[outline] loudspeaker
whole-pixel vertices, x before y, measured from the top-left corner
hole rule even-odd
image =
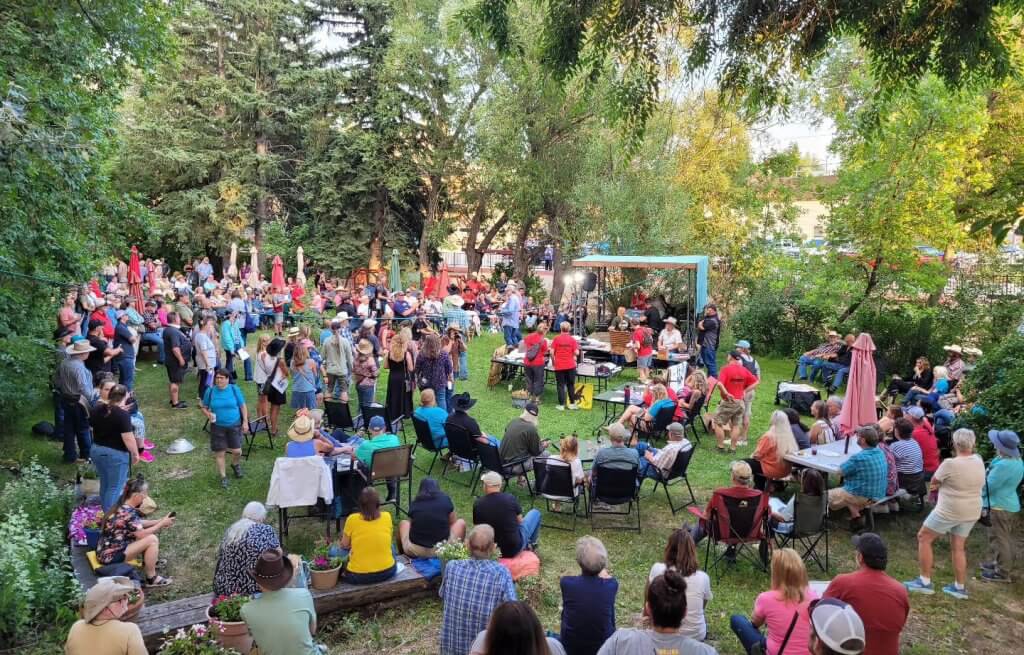
[[[596,273],[592,272],[588,272],[585,277],[582,283],[582,289],[586,292],[592,292],[596,290],[598,282],[598,277]]]

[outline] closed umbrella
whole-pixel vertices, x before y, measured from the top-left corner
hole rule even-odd
[[[284,266],[282,261],[279,256],[275,256],[273,260],[272,269],[271,283],[273,290],[280,292],[285,292],[286,290],[284,270]]]
[[[129,287],[129,293],[133,297],[135,308],[141,316],[144,311],[141,270],[137,247],[132,245],[128,269],[127,280]]]
[[[247,282],[249,286],[255,288],[259,283],[258,254],[257,247],[252,247],[250,254],[250,269]]]
[[[448,286],[450,285],[448,268],[446,263],[442,262],[439,272],[439,279],[437,289],[438,296],[441,298],[445,297],[448,293]]]
[[[876,369],[873,356],[876,349],[870,334],[862,332],[857,338],[853,346],[853,352],[847,386],[847,394],[839,418],[841,434],[848,436],[861,426],[873,424],[877,421],[875,389],[877,384],[876,377]]]
[[[392,293],[394,293],[402,289],[401,276],[401,271],[399,259],[399,251],[393,248],[391,256],[389,279],[389,286]]]
[[[227,277],[228,277],[234,280],[238,278],[237,259],[237,243],[233,243],[231,247],[230,261],[227,273]]]
[[[297,269],[296,280],[301,286],[305,287],[306,283],[306,277],[304,271],[304,253],[303,249],[300,245],[297,249]]]

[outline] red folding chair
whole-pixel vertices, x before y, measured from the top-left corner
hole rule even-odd
[[[769,538],[768,519],[770,515],[768,495],[758,490],[741,487],[729,487],[715,490],[706,510],[689,507],[689,511],[699,518],[707,539],[704,569],[709,572],[713,570],[718,574],[720,565],[734,565],[741,557],[762,570],[767,572],[771,543]],[[726,546],[724,551],[719,550],[718,545]],[[755,543],[758,550],[752,549]],[[711,550],[715,551],[713,560]]]

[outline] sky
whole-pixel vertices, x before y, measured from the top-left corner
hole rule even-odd
[[[779,121],[753,129],[752,140],[753,157],[757,159],[771,151],[783,150],[795,143],[802,154],[812,157],[819,164],[815,174],[835,174],[839,161],[837,156],[828,152],[827,148],[834,135],[832,123],[826,119],[819,125],[801,121]]]

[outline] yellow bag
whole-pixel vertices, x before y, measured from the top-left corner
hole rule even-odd
[[[576,393],[577,403],[580,408],[586,410],[591,410],[593,406],[594,387],[592,383],[576,384]]]

